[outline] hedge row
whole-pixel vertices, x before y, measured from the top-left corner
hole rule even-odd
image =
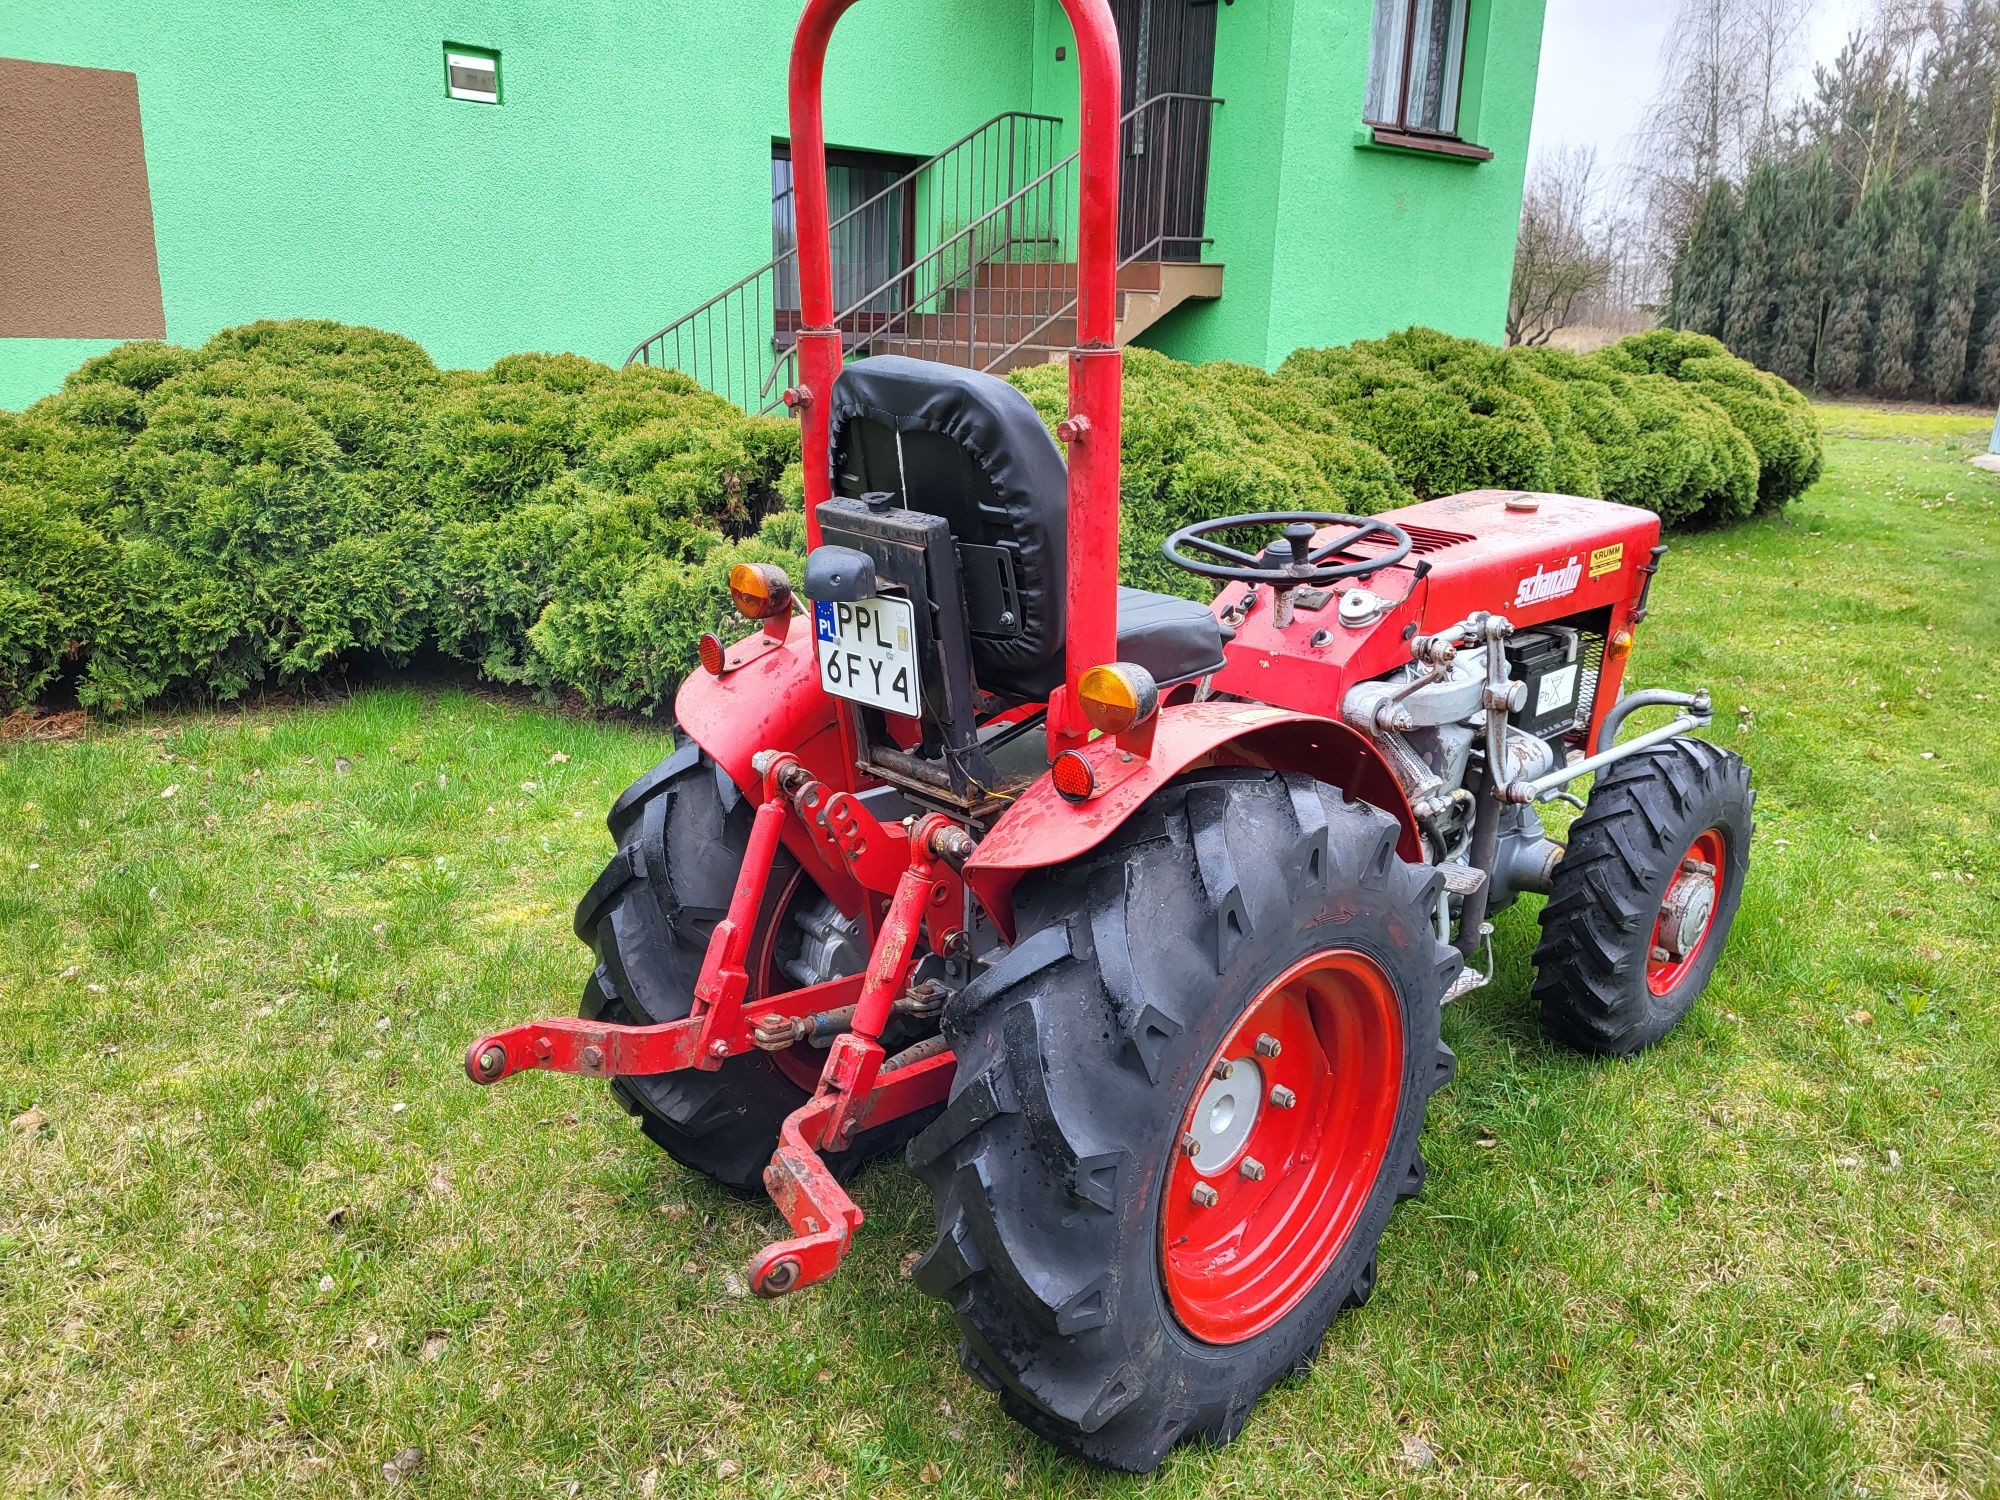
[[[685,667],[694,637],[719,619],[717,587],[735,543],[780,505],[778,483],[797,450],[789,424],[749,418],[677,373],[612,369],[572,356],[509,356],[484,372],[440,372],[416,343],[393,335],[321,321],[229,329],[198,350],[132,343],[84,364],[57,393],[17,415],[0,413],[0,701],[31,699],[67,671],[83,704],[113,712],[186,691],[228,700],[260,684],[310,674],[363,651],[401,660],[430,643],[502,680],[579,691],[593,703],[651,706]]]
[[[677,373],[610,369],[573,356],[510,356],[483,372],[439,371],[416,343],[371,329],[308,320],[228,329],[197,350],[135,342],[86,363],[52,396],[0,421],[0,704],[32,700],[64,679],[84,705],[115,713],[173,694],[225,699],[371,651],[399,661],[428,646],[476,664],[490,678],[651,712],[668,698],[703,630],[727,625],[725,573],[739,559],[796,564],[803,544],[796,428],[747,416]],[[1656,509],[1671,524],[1726,522],[1786,502],[1819,472],[1818,430],[1797,394],[1696,335],[1647,334],[1590,357],[1509,351],[1413,330],[1353,348],[1300,351],[1275,375],[1233,364],[1192,367],[1134,349],[1127,364],[1123,518],[1126,581],[1201,596],[1202,585],[1158,558],[1159,540],[1186,520],[1227,511],[1298,508],[1370,512],[1482,484],[1599,494]],[[1044,366],[1013,377],[1053,424],[1064,400],[1063,370]]]

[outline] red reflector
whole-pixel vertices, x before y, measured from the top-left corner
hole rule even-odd
[[[722,676],[724,668],[724,647],[718,636],[712,632],[703,634],[698,640],[698,655],[701,666],[712,675]]]
[[[1089,763],[1079,751],[1070,750],[1058,755],[1051,767],[1051,779],[1058,794],[1069,802],[1079,803],[1091,797],[1095,792],[1094,776]]]

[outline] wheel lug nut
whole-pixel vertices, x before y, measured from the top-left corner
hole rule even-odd
[[[1196,1136],[1188,1132],[1181,1137],[1179,1145],[1183,1154],[1192,1159],[1199,1155],[1200,1147],[1200,1142]]]
[[[1226,1080],[1232,1075],[1234,1066],[1233,1062],[1225,1060],[1216,1063],[1212,1069],[1212,1077],[1217,1080]]]
[[[1279,1057],[1281,1050],[1281,1044],[1277,1038],[1265,1032],[1257,1037],[1255,1045],[1255,1050],[1258,1056],[1269,1059]]]
[[[1270,1090],[1269,1101],[1273,1107],[1281,1109],[1290,1109],[1296,1105],[1296,1096],[1293,1090],[1283,1085],[1277,1085]]]
[[[1655,962],[1667,962],[1672,956],[1666,948],[1661,946],[1655,946],[1650,951],[1650,957]]]
[[[1259,1181],[1264,1178],[1266,1169],[1261,1162],[1251,1157],[1245,1157],[1240,1165],[1239,1171],[1244,1178],[1250,1181]]]
[[[1197,1207],[1210,1207],[1216,1203],[1218,1196],[1217,1191],[1209,1184],[1204,1182],[1195,1184],[1191,1191],[1191,1200]]]

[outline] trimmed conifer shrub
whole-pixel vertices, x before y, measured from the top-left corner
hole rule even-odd
[[[1558,350],[1513,351],[1556,380],[1578,424],[1596,446],[1602,498],[1657,511],[1666,527],[1706,524],[1744,515],[1754,503],[1758,474],[1756,452],[1720,405],[1668,376],[1616,368],[1606,361]]]
[[[1127,584],[1206,599],[1214,591],[1161,557],[1160,548],[1168,532],[1205,516],[1300,508],[1366,515],[1407,503],[1413,496],[1386,456],[1366,441],[1336,410],[1297,385],[1248,366],[1223,362],[1196,366],[1136,347],[1126,351],[1121,453],[1121,576]],[[1067,371],[1059,364],[1019,370],[1009,379],[1027,394],[1051,430],[1067,408]]]
[[[1804,397],[1787,383],[1733,356],[1718,340],[1695,334],[1658,330],[1633,336],[1591,356],[1613,368],[1665,376],[1716,404],[1754,449],[1754,507],[1763,512],[1781,508],[1817,479],[1823,467],[1823,445],[1818,425]],[[1741,518],[1753,508],[1747,499],[1744,503],[1731,502],[1704,515],[1704,520],[1725,522]]]
[[[797,570],[804,544],[797,428],[746,415],[681,375],[641,367],[615,371],[571,355],[512,355],[484,371],[439,371],[411,341],[373,330],[307,320],[228,329],[198,349],[129,343],[83,365],[58,392],[21,413],[0,413],[0,704],[65,690],[97,710],[122,711],[167,697],[227,699],[369,654],[397,661],[430,647],[475,664],[490,678],[652,713],[668,702],[705,629],[738,630],[723,581],[736,560],[769,560]],[[1817,434],[1794,392],[1697,336],[1651,334],[1586,359],[1552,350],[1508,351],[1418,328],[1349,348],[1299,351],[1277,375],[1231,363],[1192,367],[1142,349],[1127,351],[1121,533],[1125,581],[1202,598],[1210,589],[1158,555],[1169,530],[1220,513],[1299,509],[1371,514],[1418,498],[1493,485],[1598,494],[1657,510],[1669,525],[1714,524],[1787,499],[1818,470]],[[1066,371],[1045,365],[1012,376],[1052,427],[1066,405]]]

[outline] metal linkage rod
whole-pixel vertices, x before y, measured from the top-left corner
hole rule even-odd
[[[1504,800],[1516,803],[1551,801],[1568,783],[1712,721],[1712,713],[1691,710],[1667,724],[1530,781],[1512,783],[1505,789]]]

